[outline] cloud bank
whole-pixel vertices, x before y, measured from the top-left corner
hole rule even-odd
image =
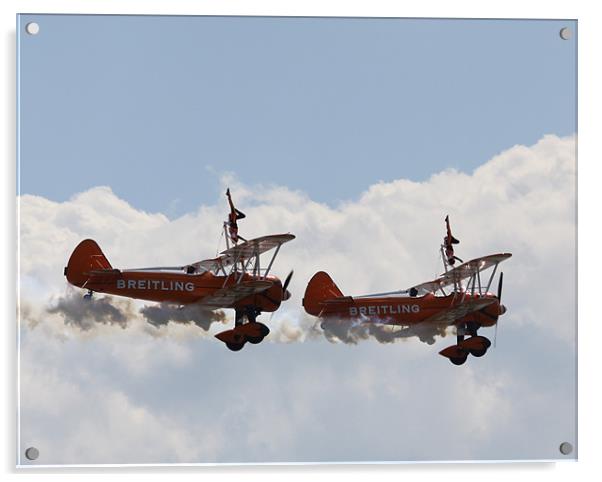
[[[211,336],[233,313],[201,313],[116,299],[96,301],[99,314],[80,307],[61,273],[72,250],[82,238],[95,238],[114,267],[124,268],[181,264],[215,256],[226,208],[225,198],[176,219],[136,209],[106,187],[96,187],[60,203],[32,195],[20,196],[20,300],[22,323],[22,416],[23,444],[31,437],[46,441],[52,463],[104,463],[122,461],[124,456],[113,443],[124,427],[133,427],[126,441],[135,447],[154,437],[155,444],[128,452],[129,462],[154,462],[360,460],[428,460],[445,458],[550,458],[558,438],[574,435],[570,421],[549,425],[553,413],[538,407],[561,406],[568,416],[575,411],[573,384],[553,384],[545,368],[553,365],[570,379],[574,364],[576,263],[575,258],[575,137],[546,136],[533,146],[513,146],[469,174],[449,169],[419,183],[400,178],[371,186],[357,199],[332,206],[315,202],[303,193],[280,186],[248,186],[233,177],[224,178],[239,208],[248,215],[238,226],[246,238],[279,232],[293,232],[298,238],[282,248],[274,273],[283,276],[294,267],[295,275],[289,289],[293,295],[269,321],[272,332],[263,344],[233,355]],[[301,299],[307,282],[316,270],[327,270],[345,294],[353,295],[405,288],[439,275],[442,268],[438,255],[446,213],[451,218],[455,236],[461,240],[456,252],[463,260],[505,250],[514,256],[502,266],[505,273],[504,302],[509,312],[501,319],[497,351],[458,371],[435,354],[447,344],[387,343],[411,336],[432,343],[434,336],[361,327],[316,327],[315,320],[302,312]],[[383,414],[365,415],[384,406],[414,411],[420,421],[402,428],[414,444],[386,445],[399,437],[400,426],[394,430]],[[106,401],[93,403],[111,422],[100,427],[81,408],[101,392],[108,394]],[[419,436],[426,426],[457,435],[456,446]],[[154,388],[159,379],[170,385],[179,398]],[[55,396],[60,408],[33,401]],[[254,368],[253,376],[240,376],[239,364]],[[56,423],[67,409],[71,416],[58,431]],[[359,440],[355,447],[336,444],[347,437]],[[382,437],[384,445],[368,446],[362,441]],[[525,440],[524,453],[516,450],[517,433]],[[196,397],[203,409],[194,411],[187,398]],[[41,383],[36,375],[43,368],[51,373]],[[93,443],[82,440],[99,428]],[[80,374],[65,369],[77,361]],[[543,437],[554,441],[553,447],[542,446]],[[227,449],[235,433],[236,452]],[[94,380],[94,387],[84,381],[83,373]],[[432,386],[419,383],[421,377],[433,381]],[[201,385],[191,390],[190,379]],[[345,423],[355,419],[352,431]]]
[[[516,146],[493,158],[470,175],[452,170],[439,173],[422,183],[401,179],[372,186],[356,201],[330,206],[314,202],[302,193],[277,186],[246,186],[231,177],[222,181],[231,187],[237,205],[248,214],[240,223],[241,234],[251,237],[277,232],[293,232],[298,238],[284,246],[274,268],[282,277],[293,267],[296,274],[291,285],[293,296],[272,319],[274,323],[286,322],[303,327],[308,325],[299,307],[307,281],[316,270],[328,271],[345,294],[361,294],[409,287],[438,275],[442,270],[438,250],[444,231],[443,217],[449,213],[456,236],[462,240],[456,253],[464,259],[502,251],[513,252],[513,258],[501,267],[506,270],[505,303],[511,308],[504,323],[537,323],[550,327],[560,338],[572,334],[571,320],[574,304],[575,268],[575,139],[546,136],[533,147]],[[126,268],[189,263],[215,255],[227,206],[223,198],[211,206],[201,206],[196,212],[171,220],[161,214],[146,213],[121,200],[107,187],[98,187],[77,195],[62,204],[28,194],[20,198],[21,220],[21,298],[43,300],[62,291],[66,283],[61,271],[73,249],[85,236],[97,240],[114,267]],[[550,288],[563,296],[548,297]],[[145,313],[155,313],[155,308],[146,308]],[[520,294],[531,291],[529,299]]]

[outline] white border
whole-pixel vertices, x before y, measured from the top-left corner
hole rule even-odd
[[[72,0],[50,1],[6,0],[0,3],[3,46],[2,90],[4,111],[0,121],[4,153],[3,174],[5,201],[1,212],[5,233],[3,237],[3,266],[5,274],[1,279],[2,306],[6,309],[2,326],[5,358],[2,372],[4,384],[3,411],[5,426],[2,448],[2,467],[9,481],[14,477],[60,477],[70,473],[83,480],[90,473],[111,473],[116,478],[134,477],[145,480],[177,475],[183,477],[222,477],[233,480],[243,476],[249,480],[314,478],[324,480],[342,476],[356,481],[369,476],[384,480],[408,476],[435,480],[444,477],[451,480],[491,479],[544,480],[588,479],[601,471],[598,453],[600,418],[599,361],[595,357],[599,335],[596,324],[601,318],[596,305],[597,285],[593,282],[592,273],[602,272],[594,243],[600,239],[595,221],[599,217],[600,151],[600,89],[601,81],[598,45],[602,45],[600,21],[592,1],[516,1],[480,2],[464,0],[447,1],[397,2],[381,0],[290,0],[285,3],[274,0],[235,1],[167,0]],[[575,18],[579,20],[579,337],[579,463],[460,464],[285,466],[229,466],[192,468],[188,467],[88,468],[51,469],[15,470],[15,362],[16,348],[15,309],[16,229],[15,200],[15,13],[77,13],[239,15],[349,16],[520,18]]]

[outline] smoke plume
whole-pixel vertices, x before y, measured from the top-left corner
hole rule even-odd
[[[147,305],[140,309],[140,312],[144,317],[146,321],[156,327],[168,324],[169,322],[182,323],[184,324],[193,323],[205,331],[208,331],[213,322],[222,322],[226,321],[226,314],[221,310],[213,311],[197,304],[187,305],[180,307],[163,303],[158,305]]]
[[[354,320],[329,318],[325,319],[317,318],[299,311],[277,312],[273,319],[262,321],[267,324],[271,331],[268,339],[273,342],[282,343],[293,343],[325,338],[332,343],[357,344],[365,340],[372,339],[380,343],[392,343],[414,337],[418,338],[421,342],[429,344],[435,343],[435,336],[444,337],[447,333],[447,327],[443,325],[434,326],[430,324],[420,324],[409,327],[404,327],[383,324],[381,320],[373,320],[365,317]]]
[[[435,343],[435,336],[445,337],[447,332],[447,327],[442,325],[428,324],[419,324],[407,327],[400,327],[392,325],[387,325],[367,319],[357,320],[343,320],[330,318],[319,321],[319,325],[326,339],[331,342],[335,342],[339,341],[348,344],[357,344],[358,342],[372,338],[380,343],[392,343],[400,339],[406,339],[412,337],[416,337],[422,342],[431,345]]]
[[[97,324],[117,325],[125,329],[131,321],[140,319],[156,327],[166,325],[170,322],[185,324],[193,323],[207,332],[212,323],[218,321],[223,323],[226,319],[226,314],[221,310],[213,311],[198,305],[190,305],[182,307],[166,304],[146,305],[136,312],[134,303],[129,300],[116,299],[109,296],[100,297],[96,295],[90,299],[84,299],[80,292],[70,291],[64,296],[60,296],[45,310],[46,314],[57,314],[63,318],[66,325],[74,326],[84,331],[88,331],[94,328]],[[29,305],[25,304],[22,309],[33,328],[40,320],[30,320],[34,318],[30,313]]]
[[[70,290],[66,295],[60,297],[46,310],[46,314],[58,314],[63,318],[66,325],[74,326],[84,331],[92,330],[97,324],[114,325],[126,328],[131,321],[140,319],[156,328],[172,323],[185,324],[194,324],[207,333],[214,322],[226,323],[227,317],[223,310],[211,310],[197,304],[178,306],[163,303],[144,306],[137,311],[133,302],[114,298],[107,296],[84,299],[80,293]],[[421,324],[410,327],[401,327],[386,325],[367,319],[356,320],[318,319],[303,314],[300,318],[295,315],[267,322],[271,330],[269,339],[274,342],[302,342],[308,339],[316,339],[323,336],[330,342],[341,342],[347,344],[357,344],[363,340],[373,339],[380,343],[392,343],[398,340],[416,337],[422,342],[429,344],[435,343],[435,336],[445,337],[447,328],[441,325]],[[28,305],[24,305],[25,312],[29,313]],[[39,321],[33,320],[32,327]],[[25,318],[36,318],[29,315]]]
[[[48,314],[58,314],[64,318],[65,324],[75,326],[84,331],[92,329],[97,323],[114,325],[115,324],[120,326],[125,329],[129,320],[135,317],[135,313],[133,309],[133,304],[127,300],[114,301],[111,297],[96,297],[89,299],[85,299],[78,293],[74,292],[70,292],[65,296],[59,297],[55,304],[46,309]]]

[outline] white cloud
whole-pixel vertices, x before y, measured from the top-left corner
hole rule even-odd
[[[149,326],[138,317],[124,329],[116,325],[101,325],[87,333],[65,325],[59,315],[48,315],[43,308],[66,291],[62,269],[75,245],[83,238],[95,238],[115,268],[181,264],[215,256],[226,207],[224,198],[172,221],[162,214],[144,213],[120,199],[108,187],[97,187],[60,204],[31,195],[21,196],[21,303],[24,325],[22,397],[26,401],[22,415],[24,431],[58,446],[72,447],[50,462],[119,461],[124,446],[137,447],[131,461],[294,460],[390,457],[439,458],[462,457],[496,458],[512,452],[509,428],[523,422],[515,398],[519,387],[545,405],[552,398],[564,407],[568,418],[575,408],[569,388],[545,386],[545,377],[531,380],[541,365],[575,349],[575,137],[546,136],[533,146],[516,146],[503,152],[470,174],[447,170],[419,183],[401,179],[371,186],[358,198],[333,207],[315,202],[302,193],[278,186],[246,186],[232,178],[227,179],[238,207],[248,215],[239,225],[245,238],[276,232],[293,232],[298,238],[283,247],[274,271],[282,277],[293,267],[292,297],[271,319],[271,342],[233,354],[195,325]],[[429,346],[411,341],[393,346],[367,342],[358,347],[331,345],[312,336],[313,319],[303,313],[300,303],[307,282],[316,270],[327,270],[346,295],[408,287],[441,273],[438,251],[448,213],[456,237],[461,240],[456,254],[464,259],[507,250],[514,255],[505,265],[504,303],[510,309],[500,322],[501,348],[458,369],[436,355],[448,341]],[[43,423],[34,430],[31,420],[56,420],[58,407],[75,414],[68,429],[51,435]],[[421,439],[398,443],[398,453],[390,445],[399,431],[382,410],[398,415],[397,407],[408,415],[402,433]],[[172,380],[181,397],[199,396],[195,403],[176,402],[153,383],[158,372]],[[465,445],[451,446],[424,438],[424,425],[452,433]],[[545,339],[544,352],[512,354],[512,346],[541,346]],[[335,445],[343,436],[361,439],[346,451]],[[103,425],[82,407],[93,402],[93,409],[107,419]],[[546,452],[525,434],[535,458]],[[73,376],[71,370],[81,370],[98,389]],[[535,417],[540,425],[551,416],[548,408]],[[36,382],[43,367],[52,371],[41,384]],[[366,446],[362,438],[382,437],[373,447]],[[286,345],[277,343],[309,338],[315,341]],[[502,453],[486,453],[482,447],[501,447]],[[146,401],[139,393],[158,397],[155,402]],[[147,448],[142,440],[161,439]],[[56,406],[41,402],[51,395]],[[571,423],[558,424],[564,431]]]

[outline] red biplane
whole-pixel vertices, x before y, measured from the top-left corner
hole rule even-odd
[[[503,253],[486,256],[463,263],[455,254],[452,246],[460,242],[452,236],[448,216],[446,218],[447,233],[441,246],[441,251],[445,272],[436,279],[404,290],[360,296],[345,296],[326,272],[317,272],[309,282],[304,295],[303,305],[307,313],[331,321],[344,323],[354,321],[400,326],[411,333],[420,333],[419,327],[437,327],[439,332],[449,326],[456,326],[457,343],[441,351],[441,355],[448,358],[453,364],[462,365],[470,354],[477,357],[483,356],[491,345],[490,340],[477,334],[478,328],[497,325],[498,317],[507,311],[501,303],[503,273],[500,273],[496,295],[489,291],[499,263],[511,257],[511,253]],[[483,273],[490,268],[494,268],[485,284],[482,278]],[[453,267],[457,260],[463,264]]]
[[[246,216],[234,207],[228,189],[227,194],[230,205],[230,213],[224,227],[227,249],[217,257],[182,266],[133,269],[114,269],[105,256],[96,242],[90,239],[84,240],[75,248],[64,271],[69,283],[88,290],[84,298],[91,298],[94,291],[138,299],[180,305],[196,303],[210,309],[231,308],[235,310],[235,328],[220,333],[215,336],[225,343],[228,348],[234,351],[241,350],[247,341],[254,344],[260,343],[269,332],[268,327],[255,319],[263,312],[275,312],[282,302],[290,298],[290,293],[287,288],[292,276],[292,270],[284,281],[269,273],[282,245],[296,237],[291,234],[269,235],[246,241],[238,233],[237,220]],[[260,255],[275,249],[267,264],[260,264]]]

